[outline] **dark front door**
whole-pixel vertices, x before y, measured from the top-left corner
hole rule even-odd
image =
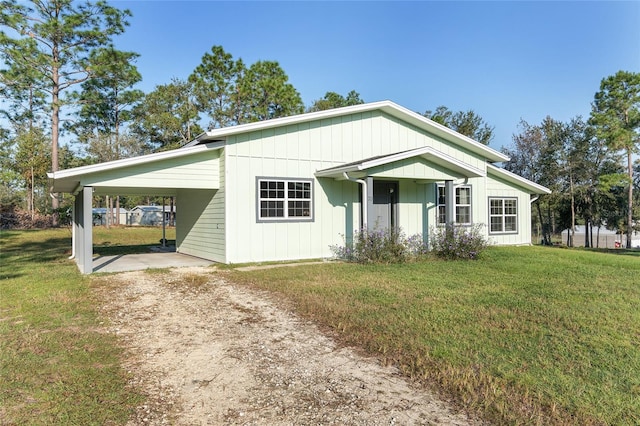
[[[375,180],[373,183],[373,221],[372,225],[374,229],[389,229],[397,227],[397,211],[398,189],[398,182],[388,181],[379,181]]]

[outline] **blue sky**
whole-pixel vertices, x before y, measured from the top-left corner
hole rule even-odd
[[[509,145],[521,119],[536,125],[547,115],[559,120],[568,120],[577,115],[588,117],[591,102],[602,78],[622,70],[640,72],[640,2],[459,2],[364,2],[305,2],[123,1],[110,1],[116,7],[130,9],[133,15],[126,33],[116,39],[117,48],[140,53],[137,65],[144,78],[139,88],[147,92],[175,77],[186,79],[212,45],[220,45],[229,53],[249,64],[259,60],[277,60],[307,106],[330,90],[342,94],[355,89],[366,102],[388,99],[419,113],[443,104],[453,110],[473,109],[495,128],[493,148]]]

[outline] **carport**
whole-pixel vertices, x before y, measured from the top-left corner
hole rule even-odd
[[[94,271],[92,222],[92,201],[94,195],[144,195],[176,197],[177,210],[188,211],[188,206],[180,206],[181,200],[193,198],[193,192],[200,196],[213,194],[220,188],[220,154],[223,144],[218,141],[191,147],[81,167],[49,173],[52,193],[68,193],[74,196],[72,212],[72,252],[81,273],[88,274]],[[176,228],[176,251],[180,253],[180,244],[186,240],[190,231],[190,225],[186,223],[182,226]]]

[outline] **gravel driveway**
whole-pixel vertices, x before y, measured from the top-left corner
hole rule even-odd
[[[282,309],[268,294],[226,282],[211,268],[193,267],[153,273],[144,271],[130,272],[94,278],[96,292],[103,302],[102,309],[108,330],[118,335],[126,348],[125,368],[132,373],[133,383],[149,396],[147,404],[138,408],[130,425],[222,425],[416,425],[420,424],[469,425],[480,424],[455,411],[437,396],[406,381],[394,368],[381,366],[375,359],[363,357],[352,350],[338,346],[311,324]]]

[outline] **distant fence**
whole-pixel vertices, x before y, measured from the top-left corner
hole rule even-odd
[[[626,244],[626,234],[611,234],[609,233],[598,235],[596,230],[594,228],[593,237],[589,240],[593,242],[592,248],[625,248]],[[573,239],[573,247],[585,247],[585,233],[575,233]],[[560,235],[554,236],[553,240],[567,246],[567,232],[566,230]],[[632,247],[640,247],[640,236],[636,232],[632,237]],[[538,235],[534,243],[540,243],[542,237]]]

